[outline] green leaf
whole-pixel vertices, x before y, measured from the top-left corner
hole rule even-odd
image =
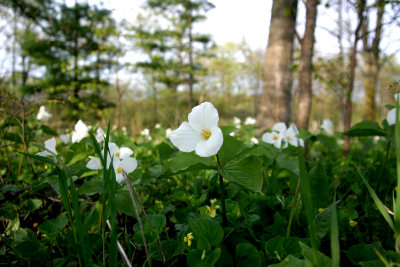
[[[39,128],[44,132],[42,133],[45,133],[52,136],[58,136],[57,131],[56,131],[53,129],[52,129],[46,125],[42,124],[41,124]]]
[[[215,265],[219,258],[221,253],[221,248],[217,248],[211,251],[212,252],[207,253],[207,251],[198,249],[191,250],[188,254],[187,259],[188,266],[193,267],[210,267]]]
[[[4,135],[4,140],[6,140],[18,143],[18,144],[22,144],[23,142],[21,136],[19,134],[7,132],[5,136]]]
[[[224,233],[222,227],[218,224],[206,219],[197,219],[191,218],[188,224],[189,228],[193,234],[193,238],[197,243],[197,248],[201,250],[209,250],[213,246],[218,245],[222,240]]]
[[[78,192],[87,196],[90,196],[98,193],[102,193],[104,191],[103,189],[103,185],[102,181],[96,180],[90,180],[82,185],[79,189]]]
[[[157,146],[158,151],[160,156],[160,159],[163,160],[168,159],[175,151],[170,145],[165,142],[163,142]]]
[[[287,257],[281,262],[277,264],[274,264],[268,266],[270,267],[312,267],[312,263],[311,262],[307,260],[303,260],[296,257],[292,255],[290,255]]]
[[[222,176],[226,179],[230,181],[238,184],[251,191],[256,192],[260,192],[261,194],[261,190],[263,183],[263,171],[262,160],[255,156],[249,156],[239,161],[235,161],[231,162],[227,165],[220,171]]]
[[[35,256],[38,252],[40,248],[41,243],[38,240],[34,239],[32,240],[27,240],[17,244],[14,249],[15,252],[20,255],[24,257],[31,257]]]
[[[74,155],[72,159],[67,163],[67,166],[70,166],[78,162],[80,162],[86,160],[87,162],[88,158],[88,154],[85,152],[86,153],[81,153]]]
[[[41,204],[42,206],[43,201],[40,199],[31,199],[27,201],[26,204],[27,209],[32,212],[33,211],[34,211],[39,208],[40,208]]]
[[[343,134],[349,136],[384,136],[386,135],[385,131],[381,128],[380,127],[377,122],[365,120],[360,122],[356,124],[350,129],[349,130],[344,132]]]
[[[238,266],[261,266],[261,257],[257,250],[252,244],[248,243],[241,243],[236,246],[235,252],[236,254],[236,261]]]
[[[136,218],[136,215],[132,201],[129,193],[128,190],[120,190],[116,192],[115,197],[115,206],[118,212],[123,213],[125,214],[133,217]],[[139,209],[139,213],[141,213],[141,210]],[[139,207],[138,204],[136,205]]]
[[[341,201],[339,200],[330,205],[321,212],[316,215],[315,220],[315,229],[317,236],[321,239],[330,231],[331,227],[331,222],[333,213],[336,208],[336,205]]]
[[[224,136],[228,136],[231,133],[237,131],[237,128],[236,128],[232,126],[221,126],[220,128]]]
[[[221,165],[224,166],[238,154],[245,148],[245,144],[235,138],[228,135],[224,137],[224,141],[222,146],[218,153],[218,155]]]
[[[169,167],[171,171],[175,173],[182,170],[185,170],[194,165],[199,164],[204,165],[204,169],[210,169],[210,167],[214,168],[215,166],[215,162],[210,158],[200,157],[193,152],[188,153],[182,152],[178,154],[169,162]]]
[[[61,215],[59,218],[44,222],[38,226],[38,230],[45,234],[50,235],[54,235],[58,233],[64,229],[68,222],[68,220],[66,216],[65,215]]]
[[[300,257],[301,255],[301,248],[299,244],[299,240],[298,238],[277,236],[269,240],[265,243],[265,250],[266,252],[269,257],[274,259],[278,257],[278,260],[283,259],[290,255],[292,255],[296,257]]]
[[[379,258],[375,251],[377,251],[383,255],[385,255],[385,252],[382,247],[381,243],[377,242],[376,243],[368,244],[357,244],[351,247],[347,250],[347,255],[351,262],[356,265],[360,263],[361,262],[365,262],[370,261],[379,260]]]
[[[304,243],[303,242],[299,242],[300,245],[302,249],[302,254],[304,258],[309,260],[311,263],[313,260],[313,249],[308,246]],[[324,254],[319,251],[317,251],[319,266],[332,266],[332,262],[331,259]]]
[[[284,153],[280,153],[277,158],[276,160],[278,165],[282,168],[289,170],[291,172],[296,175],[299,175],[299,163],[297,158],[296,157],[292,157]]]

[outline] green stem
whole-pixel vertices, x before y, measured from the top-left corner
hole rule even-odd
[[[298,195],[299,197],[300,181],[300,177],[298,177],[298,182],[296,188],[294,199],[292,204],[290,216],[288,225],[286,235],[286,237],[289,237],[290,235],[292,221],[294,216],[294,212],[297,205]]]
[[[225,194],[223,182],[223,178],[220,172],[220,169],[222,169],[222,167],[217,153],[216,157],[219,168],[218,172],[220,187],[220,197],[222,209],[223,225],[226,225],[227,220],[225,202]]]

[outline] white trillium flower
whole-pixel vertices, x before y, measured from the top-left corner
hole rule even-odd
[[[101,127],[99,127],[96,132],[96,139],[98,143],[100,143],[104,141],[105,141],[105,137],[106,135],[104,131]]]
[[[169,138],[170,135],[172,131],[171,128],[167,128],[165,132],[166,137]]]
[[[334,131],[333,133],[333,124],[331,120],[329,119],[324,119],[322,124],[321,127],[328,135],[333,135]]]
[[[134,153],[133,152],[130,148],[126,147],[122,147],[120,148],[114,143],[110,142],[108,145],[109,151],[109,155],[110,153],[111,157],[117,158],[121,160],[130,156]],[[103,149],[102,154],[104,154],[104,150]]]
[[[79,142],[84,138],[88,136],[88,133],[89,129],[86,125],[82,120],[79,120],[76,124],[74,129],[75,129],[72,134],[72,143]]]
[[[171,142],[182,152],[190,152],[195,151],[196,154],[202,157],[208,157],[217,154],[223,143],[223,135],[221,130],[218,126],[219,117],[217,109],[209,102],[205,102],[193,108],[191,112],[188,116],[188,122],[184,122],[175,130],[171,132],[170,138]]]
[[[146,128],[144,129],[139,133],[144,136],[149,136],[150,131],[148,130],[150,129]]]
[[[236,128],[240,129],[241,125],[241,121],[240,118],[236,117],[234,117],[233,120],[233,124],[234,124]]]
[[[50,113],[46,111],[45,106],[41,105],[43,106],[40,106],[37,116],[37,119],[40,121],[47,121],[52,117],[52,113],[51,115]]]
[[[255,125],[256,123],[256,122],[255,118],[249,117],[248,116],[245,120],[244,124],[247,125]]]
[[[60,140],[65,144],[69,144],[70,142],[71,137],[69,133],[65,133],[67,134],[63,134],[59,136]]]
[[[294,146],[304,146],[304,140],[301,139],[296,136],[300,133],[299,132],[297,128],[293,122],[287,130],[286,130],[285,134],[286,148],[287,144],[290,144]]]
[[[56,141],[55,137],[53,137],[45,141],[45,146],[46,150],[41,152],[36,153],[36,155],[43,156],[41,157],[53,156],[57,155],[56,148],[55,150],[56,145]]]
[[[128,174],[134,171],[137,167],[137,162],[135,158],[130,157],[126,157],[121,160],[117,158],[116,157],[113,161],[113,165],[117,182],[120,183],[125,180],[124,179],[123,172],[125,172]]]
[[[89,161],[86,166],[86,168],[88,168],[92,170],[99,170],[103,168],[103,166],[101,162],[100,158],[96,157],[92,157]]]
[[[259,144],[258,138],[257,140],[255,137],[252,137],[250,141],[251,141],[252,144]]]
[[[277,148],[281,148],[283,138],[285,137],[286,127],[285,123],[281,122],[277,122],[273,127],[271,132],[264,133],[263,137],[262,135],[262,140],[267,143],[272,144]]]

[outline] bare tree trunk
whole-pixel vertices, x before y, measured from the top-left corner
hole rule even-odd
[[[261,130],[272,127],[274,123],[281,121],[289,123],[291,116],[291,102],[292,72],[291,68],[293,53],[293,44],[295,33],[295,29],[297,6],[297,0],[281,0],[277,1],[273,1],[268,45],[265,59],[264,72],[263,88],[262,92],[260,109],[257,120]]]
[[[318,0],[307,0],[306,5],[306,23],[304,36],[301,42],[301,55],[300,59],[299,82],[299,104],[296,121],[296,124],[299,128],[308,129],[310,115],[312,102],[312,63],[314,42],[315,40],[314,36],[317,14],[317,10]]]
[[[354,38],[351,55],[350,66],[349,86],[345,95],[346,97],[344,110],[345,114],[344,121],[344,131],[349,130],[351,126],[352,106],[352,93],[354,88],[355,70],[357,63],[357,57],[356,59],[357,51],[357,44],[360,38],[360,33],[364,18],[363,13],[365,9],[366,4],[366,0],[358,0],[356,4],[357,13],[358,17],[358,24],[354,34]],[[348,136],[344,136],[344,145],[343,154],[345,155],[349,152],[350,146],[350,141]]]
[[[368,25],[368,21],[366,18],[362,29],[363,47],[364,70],[363,72],[364,80],[365,98],[364,119],[369,120],[375,120],[376,111],[375,98],[379,72],[380,71],[379,60],[380,55],[379,50],[379,46],[381,38],[382,30],[382,23],[384,11],[384,7],[385,3],[383,0],[378,0],[376,4],[377,4],[377,12],[376,27],[374,31],[375,34],[371,45],[368,42],[369,32]]]

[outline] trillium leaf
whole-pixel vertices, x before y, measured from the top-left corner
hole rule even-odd
[[[120,190],[116,192],[115,197],[115,206],[118,212],[131,216],[135,218],[136,218],[136,214],[134,208],[129,192],[126,190]],[[139,213],[141,213],[141,211],[139,208]],[[139,206],[138,203],[137,206]]]
[[[290,255],[280,262],[281,263],[269,265],[271,267],[312,267],[312,263],[310,261],[302,259],[300,259],[292,255]]]
[[[224,136],[228,135],[233,132],[237,131],[237,128],[236,128],[232,126],[221,126],[220,128]]]
[[[182,152],[180,153],[179,153],[170,161],[169,166],[172,172],[176,173],[176,172],[188,169],[190,167],[197,164],[201,164],[205,166],[204,170],[205,169],[211,169],[208,167],[214,167],[215,163],[211,158],[200,157],[198,156],[193,152],[188,153]]]
[[[208,252],[198,249],[191,250],[188,254],[187,258],[187,262],[189,267],[205,267],[214,266],[214,265],[218,260],[220,256],[221,252],[221,248],[217,248],[209,252]]]
[[[224,234],[222,227],[218,224],[211,221],[207,219],[189,219],[189,228],[193,234],[193,238],[197,243],[197,248],[203,250],[207,250],[214,246],[218,245],[222,241]]]
[[[88,196],[94,195],[94,194],[103,192],[103,185],[102,181],[96,180],[92,180],[83,184],[79,189],[79,193]]]
[[[313,261],[313,249],[304,243],[303,242],[299,242],[299,246],[300,245],[302,249],[302,253],[303,257],[311,262]],[[318,256],[319,260],[319,266],[332,266],[332,260],[327,256],[321,252],[319,251],[317,251]]]
[[[381,128],[377,122],[365,120],[360,122],[356,124],[350,129],[349,130],[344,132],[343,134],[349,136],[354,136],[352,137],[359,136],[384,136],[386,135],[385,131]]]
[[[232,182],[236,183],[251,191],[256,192],[260,192],[261,194],[261,190],[263,183],[263,169],[262,160],[255,156],[249,156],[239,161],[235,161],[230,163],[220,171],[223,177],[228,180]]]
[[[218,154],[221,165],[224,166],[237,155],[246,147],[244,143],[228,135],[224,137],[224,142]]]
[[[302,252],[301,248],[299,244],[299,240],[298,238],[290,237],[284,237],[278,236],[268,240],[265,244],[265,250],[267,254],[268,257],[272,259],[276,259],[278,256],[281,260],[282,259],[290,255],[297,256],[295,257],[300,257]]]

